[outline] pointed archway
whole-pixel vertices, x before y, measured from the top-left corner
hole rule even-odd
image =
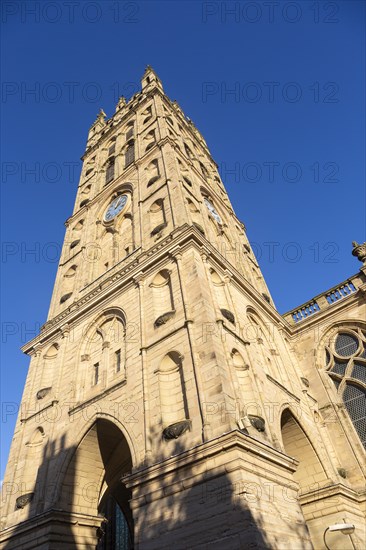
[[[294,481],[297,482],[299,488],[298,499],[314,548],[323,548],[323,543],[322,538],[324,531],[328,524],[327,512],[319,512],[318,517],[314,516],[314,510],[325,508],[323,490],[330,482],[321,461],[310,440],[298,421],[289,409],[285,409],[282,414],[281,419],[281,431],[283,444],[286,454],[294,458],[298,461],[298,466],[293,475]]]
[[[300,494],[303,494],[321,486],[328,482],[327,476],[323,467],[308,437],[288,408],[282,413],[281,422],[281,430],[283,443],[286,453],[300,462],[294,476],[295,481],[299,484]]]
[[[126,438],[119,428],[112,421],[100,418],[93,425],[85,435],[73,454],[68,466],[63,482],[59,503],[62,509],[74,515],[104,517],[100,528],[95,530],[95,538],[94,542],[96,550],[105,550],[111,548],[115,548],[119,550],[130,550],[133,546],[133,519],[129,504],[131,497],[131,491],[121,482],[121,478],[132,471],[132,457]]]

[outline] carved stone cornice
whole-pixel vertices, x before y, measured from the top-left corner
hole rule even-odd
[[[39,335],[21,348],[23,352],[29,353],[35,344],[44,342],[55,335],[59,330],[60,325],[71,324],[84,313],[97,305],[108,296],[109,297],[123,286],[133,284],[137,274],[146,273],[151,269],[155,269],[160,262],[171,253],[172,245],[175,244],[180,247],[182,254],[188,247],[195,246],[198,252],[209,257],[213,265],[217,265],[230,273],[232,284],[238,286],[256,301],[260,310],[265,309],[270,316],[276,321],[280,321],[291,334],[291,328],[274,308],[265,302],[257,290],[252,287],[240,272],[235,269],[200,232],[196,227],[185,224],[173,231],[145,252],[139,249],[133,252],[133,260],[126,264],[126,259],[122,260],[123,268],[118,264],[107,273],[83,289],[85,294],[53,318],[47,321],[43,326]],[[136,256],[134,255],[138,250],[140,254]]]
[[[41,355],[43,347],[41,343],[39,343],[35,345],[33,349],[33,354],[35,357],[39,357]]]
[[[310,504],[314,502],[318,502],[330,498],[334,499],[337,498],[337,502],[340,497],[358,503],[363,503],[366,499],[366,492],[358,493],[349,487],[339,483],[330,483],[326,486],[322,487],[318,487],[314,490],[300,495],[299,500],[300,504],[303,505]],[[319,505],[318,512],[319,516],[323,515],[322,509]]]
[[[14,542],[13,537],[18,536],[22,536],[30,545],[30,540],[34,549],[38,546],[39,536],[40,531],[45,528],[49,530],[51,525],[63,525],[67,526],[67,533],[70,529],[70,525],[78,525],[80,529],[85,526],[89,526],[96,529],[102,523],[103,519],[102,515],[96,516],[74,512],[70,513],[62,510],[51,509],[46,512],[27,519],[10,527],[5,529],[1,532],[0,539],[1,543],[6,547],[8,543]]]
[[[222,453],[227,453],[234,450],[244,452],[250,462],[251,455],[258,457],[286,471],[292,473],[297,469],[298,461],[273,448],[256,438],[244,434],[238,430],[234,430],[212,440],[205,442],[166,460],[124,476],[122,481],[130,488],[138,488],[158,479],[160,484],[165,477],[169,478],[172,473],[176,474],[187,468],[192,477],[192,465],[198,470],[201,463]],[[213,475],[217,476],[219,472],[216,468]],[[220,467],[225,474],[225,464]],[[240,461],[237,461],[237,468],[241,467]],[[205,471],[205,479],[207,479],[209,472]],[[274,480],[276,475],[272,474]]]
[[[126,384],[127,382],[125,377],[116,383],[106,388],[96,395],[89,398],[84,401],[75,403],[70,403],[70,407],[68,411],[68,415],[71,416],[79,412],[94,403],[98,401],[102,400],[107,396]]]

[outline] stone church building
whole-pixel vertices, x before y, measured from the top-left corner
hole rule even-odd
[[[148,66],[142,79],[142,89],[127,102],[121,98],[110,120],[102,110],[90,130],[74,210],[66,223],[66,233],[48,317],[39,335],[22,348],[31,360],[3,487],[1,548],[8,550],[117,549],[161,550],[312,549],[352,550],[365,548],[366,340],[366,244],[354,244],[353,253],[363,265],[355,275],[282,316],[276,310],[242,224],[236,216],[203,137],[178,106],[167,97],[155,72]]]

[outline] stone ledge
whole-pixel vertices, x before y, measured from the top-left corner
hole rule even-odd
[[[245,451],[250,455],[255,455],[286,471],[291,474],[295,471],[298,465],[298,461],[290,457],[268,445],[250,436],[242,434],[239,430],[235,430],[217,438],[213,439],[158,463],[151,465],[124,477],[123,481],[128,488],[132,488],[153,482],[163,477],[176,474],[178,470],[193,466],[198,469],[201,461],[211,459],[224,452],[239,450]]]
[[[5,543],[10,543],[14,537],[14,544],[18,538],[26,535],[29,542],[33,539],[37,539],[41,536],[40,531],[41,529],[45,530],[45,534],[49,534],[53,523],[57,523],[61,526],[80,525],[88,528],[97,529],[101,523],[104,517],[78,513],[71,513],[56,509],[52,509],[48,511],[10,527],[4,529],[0,534],[0,542],[3,543],[5,549]]]
[[[22,417],[20,420],[21,423],[24,423],[37,416],[38,415],[42,414],[41,413],[57,404],[58,404],[59,401],[55,399],[45,405],[37,411],[27,417]]]
[[[132,284],[138,273],[148,273],[152,269],[156,269],[157,262],[171,254],[173,245],[182,252],[191,247],[195,248],[199,253],[203,251],[215,257],[216,262],[221,266],[229,270],[233,278],[233,282],[256,300],[261,307],[266,309],[270,316],[291,334],[293,329],[272,306],[265,302],[258,292],[252,288],[242,274],[224,258],[202,234],[193,226],[184,224],[165,237],[163,241],[140,253],[139,257],[134,257],[133,261],[118,271],[114,272],[112,276],[100,282],[96,287],[92,286],[90,291],[77,301],[45,323],[40,334],[20,348],[25,353],[31,353],[33,348],[39,343],[44,345],[58,334],[62,325],[67,324],[71,325],[92,309],[127,285]]]
[[[359,504],[365,502],[366,502],[366,491],[358,493],[349,487],[341,484],[330,484],[299,496],[299,500],[302,506],[307,505],[324,500],[329,498],[333,498],[338,496],[352,501]]]
[[[122,380],[110,387],[104,390],[99,394],[88,399],[80,403],[69,409],[68,413],[70,416],[74,414],[88,406],[93,403],[102,399],[120,387],[127,384],[126,377]]]
[[[283,391],[292,398],[299,403],[300,403],[301,399],[292,393],[279,382],[271,376],[267,374],[266,376],[268,380],[269,380]]]

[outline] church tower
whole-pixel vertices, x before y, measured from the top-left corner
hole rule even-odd
[[[324,530],[339,519],[359,525],[362,521],[360,489],[362,485],[361,446],[354,432],[356,455],[340,428],[336,439],[323,420],[296,353],[296,326],[277,312],[241,222],[235,214],[205,141],[191,120],[164,93],[161,81],[150,66],[142,77],[142,90],[127,102],[122,96],[111,119],[102,110],[90,129],[73,213],[66,222],[66,233],[47,321],[38,336],[22,348],[31,359],[3,488],[2,549],[160,549],[321,548]],[[351,538],[340,535],[335,548],[358,548],[360,528]],[[351,481],[342,477],[342,459],[352,470]]]

